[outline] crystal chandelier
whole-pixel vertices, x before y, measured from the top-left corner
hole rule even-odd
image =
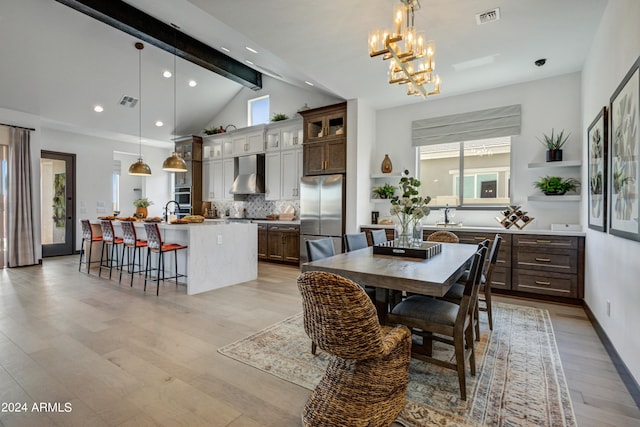
[[[389,71],[389,84],[407,84],[407,94],[425,97],[440,93],[440,77],[434,74],[435,64],[434,60],[435,46],[434,41],[426,41],[423,32],[417,32],[414,23],[414,11],[420,8],[419,0],[400,0],[401,4],[394,9],[394,26],[392,31],[376,29],[369,34],[369,53],[371,57],[382,55],[383,60],[390,60]]]

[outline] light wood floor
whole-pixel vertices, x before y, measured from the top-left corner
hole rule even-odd
[[[141,283],[135,282],[133,287],[77,271],[77,260],[76,256],[45,260],[43,266],[0,270],[0,404],[27,402],[27,413],[6,412],[11,407],[3,406],[0,418],[2,426],[212,426],[246,427],[259,426],[298,426],[301,409],[310,391],[220,355],[217,349],[300,311],[301,305],[295,282],[298,272],[296,268],[260,263],[258,280],[194,296],[187,296],[184,289],[168,284],[162,286],[158,298],[153,290],[144,295]],[[640,426],[640,412],[627,392],[605,351],[581,308],[530,301],[500,299],[506,301],[549,308],[579,426]],[[71,412],[32,412],[34,402],[70,404]]]

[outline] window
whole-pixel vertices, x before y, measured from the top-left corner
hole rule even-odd
[[[419,150],[420,160],[419,164],[422,195],[432,197],[431,206],[466,206],[507,205],[511,203],[509,198],[511,137],[501,137],[488,139],[421,146]]]
[[[264,124],[269,123],[269,108],[270,110],[269,95],[257,98],[248,100],[248,126],[260,124]]]

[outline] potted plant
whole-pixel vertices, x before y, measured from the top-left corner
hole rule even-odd
[[[570,134],[565,135],[563,129],[559,134],[554,134],[554,129],[552,129],[551,136],[543,134],[543,139],[537,139],[547,148],[546,157],[546,162],[557,161],[562,161],[562,148],[569,138]]]
[[[141,219],[143,219],[147,217],[148,214],[147,207],[153,204],[154,203],[146,198],[140,198],[135,200],[134,201],[133,203],[136,208],[135,216]]]
[[[212,135],[222,133],[226,132],[225,131],[225,129],[221,126],[219,127],[215,127],[207,128],[203,129],[203,132],[207,135]]]
[[[387,183],[383,185],[378,187],[373,188],[373,197],[379,199],[389,199],[393,197],[395,193],[396,189],[396,187]]]
[[[575,191],[580,186],[580,182],[574,178],[565,178],[554,176],[547,176],[541,178],[532,185],[541,190],[546,195],[562,195],[569,191]]]
[[[276,113],[272,116],[271,121],[271,122],[275,122],[285,120],[289,118],[286,114],[280,113]]]

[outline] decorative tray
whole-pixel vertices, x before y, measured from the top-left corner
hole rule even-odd
[[[406,247],[400,245],[397,240],[393,240],[375,245],[373,247],[373,253],[375,254],[408,257],[427,259],[441,253],[442,245],[436,242],[422,242],[418,245],[414,245]]]

